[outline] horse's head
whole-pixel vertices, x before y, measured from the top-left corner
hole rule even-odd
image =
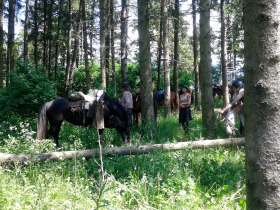
[[[104,118],[108,120],[112,117],[117,117],[118,119],[114,121],[118,122],[121,122],[122,126],[122,127],[126,128],[127,124],[127,120],[126,111],[122,105],[118,102],[109,98],[109,97],[105,91],[103,99],[105,106],[106,106],[104,110],[105,110],[104,113],[105,117]]]

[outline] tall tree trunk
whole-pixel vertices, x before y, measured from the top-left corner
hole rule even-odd
[[[85,0],[81,0],[82,8],[82,16],[83,24],[84,44],[84,48],[85,64],[86,78],[86,82],[87,92],[89,92],[90,88],[90,75],[89,71],[88,54],[88,50],[87,33],[87,24],[85,11],[85,7],[86,3]]]
[[[62,18],[61,14],[62,12],[63,0],[60,0],[60,4],[59,2],[60,7],[58,8],[60,8],[57,22],[57,32],[56,39],[55,56],[55,62],[54,77],[54,81],[56,84],[57,78],[57,70],[58,64],[59,48],[59,44],[60,30],[61,18]],[[55,85],[55,91],[57,91],[57,87]]]
[[[150,49],[149,21],[148,5],[148,1],[144,0],[138,0],[138,22],[139,44],[139,54],[140,76],[140,85],[142,98],[141,99],[141,106],[142,124],[143,128],[149,125],[148,119],[150,120],[152,125],[156,126],[155,112],[154,108],[153,93],[152,74],[151,70]]]
[[[193,61],[195,76],[195,109],[198,111],[200,111],[200,89],[199,76],[198,59],[198,41],[197,30],[196,13],[196,5],[197,1],[196,0],[192,0],[193,18],[193,47],[194,63]]]
[[[93,37],[94,29],[94,19],[95,15],[94,17],[95,2],[93,2],[91,7],[92,13],[90,20],[90,25],[91,23],[90,30],[90,59],[92,62],[93,58],[93,42],[92,42],[94,35]]]
[[[65,87],[65,96],[67,97],[69,92],[68,87],[69,89],[70,74],[69,76],[70,70],[71,54],[71,46],[72,30],[72,19],[71,21],[72,15],[72,0],[68,0],[69,2],[68,7],[69,5],[69,14],[68,31],[68,35],[67,58],[66,70]]]
[[[178,87],[179,89],[178,80],[179,56],[179,19],[180,7],[179,0],[175,0],[175,4],[174,25],[174,59],[173,76],[173,87],[174,91],[178,96]]]
[[[38,65],[38,0],[33,0],[35,1],[34,10],[34,53],[33,51],[34,55],[34,59],[35,67],[36,69]]]
[[[76,19],[75,34],[74,49],[73,51],[72,60],[69,73],[69,80],[68,84],[69,84],[67,89],[69,94],[71,93],[73,84],[73,80],[75,68],[76,61],[78,53],[79,43],[79,38],[81,22],[82,14],[82,7],[81,2],[80,0],[79,7],[79,12],[77,20]]]
[[[48,44],[48,73],[50,79],[51,77],[51,66],[52,50],[52,15],[54,0],[51,0],[50,3],[50,5],[48,11],[48,38],[47,36]]]
[[[163,8],[161,3],[160,23],[160,28],[159,33],[160,35],[158,45],[158,64],[157,69],[158,67],[157,74],[157,90],[161,89],[160,88],[160,83],[161,69],[161,65],[162,49],[162,32],[163,16]]]
[[[100,14],[100,65],[101,81],[102,87],[106,89],[106,76],[105,59],[105,45],[106,27],[106,17],[105,12],[106,4],[106,0],[100,0],[99,4]]]
[[[3,53],[3,42],[4,44],[3,39],[4,39],[3,22],[3,12],[4,0],[0,0],[0,58],[3,58],[1,59],[0,60],[0,89],[3,89],[4,85],[4,75],[3,68],[4,64]]]
[[[127,0],[122,0],[121,20],[121,68],[122,82],[126,82],[127,80],[127,21],[128,15],[127,4]]]
[[[105,54],[105,60],[106,78],[106,87],[109,87],[110,83],[110,26],[111,28],[110,24],[111,20],[110,13],[110,1],[112,0],[106,0],[106,17],[107,21],[106,28],[105,47],[106,47]]]
[[[47,13],[48,7],[47,0],[43,0],[44,2],[44,22],[43,39],[43,62],[44,70],[46,73],[47,75]]]
[[[164,59],[164,98],[165,102],[164,109],[164,116],[167,117],[171,115],[170,95],[170,79],[169,60],[169,47],[168,32],[169,22],[168,17],[167,0],[162,0],[161,3],[163,6],[163,39]]]
[[[220,4],[221,14],[221,60],[222,74],[223,92],[223,106],[225,107],[227,106],[229,102],[228,88],[228,84],[227,67],[227,61],[226,42],[226,38],[225,19],[225,0],[221,0]]]
[[[215,126],[214,107],[214,103],[212,95],[212,81],[211,60],[210,37],[210,0],[201,0],[200,3],[201,12],[200,13],[200,55],[201,59],[200,64],[200,80],[202,95],[202,123],[208,132],[215,135]]]
[[[244,0],[245,40],[245,99],[244,105],[245,121],[245,132],[246,140],[245,144],[246,158],[246,209],[280,209],[280,166],[280,152],[279,148],[280,144],[280,129],[280,109],[279,105],[280,101],[279,97],[280,93],[280,79],[279,75],[280,63],[279,51],[280,45],[279,22],[280,0],[268,0],[264,1],[260,0]]]
[[[27,62],[28,60],[28,33],[29,17],[29,0],[26,0],[26,7],[25,16],[24,31],[24,62]]]
[[[8,40],[7,57],[7,73],[14,70],[15,59],[14,56],[14,28],[15,8],[16,0],[10,0],[9,3],[9,14],[8,31]],[[8,86],[10,81],[8,76],[6,80],[6,85]]]
[[[114,97],[116,97],[116,79],[115,62],[115,51],[114,44],[115,40],[114,23],[114,0],[111,0],[110,6],[111,22],[111,57],[112,73],[112,81],[114,92]]]

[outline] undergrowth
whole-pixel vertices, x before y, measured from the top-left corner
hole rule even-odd
[[[174,152],[153,152],[144,155],[118,156],[104,156],[103,161],[105,172],[105,181],[101,180],[100,160],[94,157],[89,160],[79,157],[69,161],[62,158],[53,161],[37,162],[27,162],[11,164],[4,163],[0,164],[0,209],[98,209],[103,207],[107,209],[246,209],[245,194],[245,182],[244,147],[225,148],[221,147],[206,149],[186,149]],[[178,124],[178,115],[174,114],[167,119],[162,118],[162,113],[159,113],[156,133],[148,132],[144,137],[140,137],[140,127],[132,126],[132,145],[145,145],[150,144],[173,143],[184,141],[201,141],[212,136],[202,136],[203,130],[201,119],[201,114],[193,112],[193,121],[190,122],[189,133],[186,135]],[[10,154],[55,152],[54,141],[45,140],[39,143],[35,141],[36,120],[28,122],[17,122],[12,124],[8,121],[0,123],[0,152]],[[80,150],[98,148],[97,133],[94,129],[78,127],[64,122],[61,131],[59,140],[61,147],[56,151],[75,150]],[[121,146],[121,138],[116,131],[106,129],[101,143],[103,147]],[[217,125],[217,138],[226,138],[223,125]]]

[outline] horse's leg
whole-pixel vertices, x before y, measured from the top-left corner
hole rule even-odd
[[[59,138],[59,134],[61,126],[61,125],[63,121],[59,122],[58,122],[54,124],[50,124],[50,126],[47,137],[49,138],[47,139],[51,139],[53,136],[54,140],[54,141],[56,145],[56,147],[59,147],[58,138]]]

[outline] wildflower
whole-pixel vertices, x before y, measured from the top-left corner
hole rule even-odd
[[[141,180],[141,183],[146,183],[147,179],[146,174],[145,172]]]
[[[150,161],[152,162],[153,161],[153,157]]]
[[[185,163],[185,167],[188,167],[189,165],[189,163]]]
[[[41,184],[41,187],[44,187],[45,185],[46,184]]]
[[[47,185],[51,188],[52,186],[52,184]]]
[[[181,190],[179,193],[180,196],[182,196],[186,195],[186,191],[185,190]]]
[[[182,185],[184,188],[186,185],[186,183],[183,182]]]
[[[85,158],[85,157],[83,157],[82,159],[84,162]]]

